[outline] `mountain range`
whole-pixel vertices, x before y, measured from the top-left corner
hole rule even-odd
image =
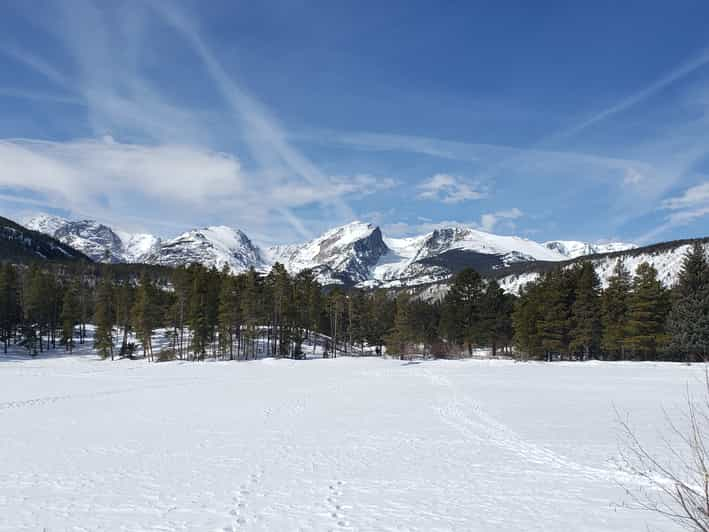
[[[92,220],[73,221],[54,216],[40,215],[24,221],[27,228],[50,236],[96,261],[119,263],[142,263],[166,266],[179,266],[196,262],[221,269],[225,267],[236,273],[252,268],[267,272],[275,262],[281,262],[291,274],[310,268],[322,284],[386,288],[439,286],[445,283],[454,273],[467,266],[473,267],[483,275],[497,278],[506,291],[517,292],[526,283],[554,265],[571,264],[581,259],[593,261],[603,282],[607,279],[618,259],[623,259],[631,270],[644,261],[653,263],[666,285],[673,282],[690,241],[681,241],[642,247],[626,243],[594,243],[560,240],[541,243],[525,238],[497,235],[464,226],[442,227],[422,235],[403,238],[387,237],[377,225],[358,221],[334,228],[306,243],[260,247],[240,230],[224,226],[216,226],[188,231],[169,240],[150,235],[126,233]]]

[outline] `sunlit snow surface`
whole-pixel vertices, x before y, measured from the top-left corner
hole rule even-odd
[[[703,369],[676,364],[624,363],[516,363],[505,361],[432,361],[410,364],[396,360],[341,358],[335,360],[171,363],[149,364],[142,361],[100,361],[91,355],[32,360],[0,357],[0,530],[279,530],[645,531],[674,529],[661,518],[623,507],[624,492],[616,483],[625,478],[611,462],[617,451],[617,428],[613,406],[629,414],[642,439],[656,449],[663,406],[674,416],[688,384],[699,388]]]

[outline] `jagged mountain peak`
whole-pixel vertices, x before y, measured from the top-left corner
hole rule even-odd
[[[160,241],[157,237],[147,234],[137,234],[117,231],[109,226],[95,220],[88,219],[78,220],[70,220],[56,216],[45,214],[40,214],[25,221],[25,226],[29,228],[49,235],[83,253],[95,261],[116,263],[125,262],[144,262],[145,258]]]
[[[482,274],[499,277],[503,286],[510,291],[515,291],[553,262],[571,261],[586,256],[593,261],[603,281],[620,255],[633,267],[646,259],[658,268],[665,283],[670,283],[678,270],[684,248],[679,245],[660,245],[643,248],[620,242],[594,244],[568,240],[558,240],[541,243],[515,236],[496,235],[469,226],[453,225],[436,228],[425,234],[402,238],[385,237],[378,225],[358,220],[327,230],[323,234],[304,243],[275,246],[262,251],[242,230],[222,225],[189,230],[174,238],[162,241],[152,235],[121,232],[94,220],[69,221],[56,216],[40,215],[26,222],[27,227],[45,233],[99,261],[126,262],[141,262],[169,266],[179,266],[198,263],[219,268],[226,266],[236,274],[252,267],[265,272],[276,262],[281,262],[291,274],[310,268],[321,283],[389,287],[412,287],[445,283],[451,276],[464,267],[473,267]]]
[[[260,251],[242,231],[226,226],[211,226],[205,228],[190,230],[173,239],[164,241],[146,258],[147,263],[169,266],[179,266],[194,263],[199,263],[203,265],[220,269],[226,266],[234,273],[245,271],[252,267],[263,269],[265,265]]]
[[[322,235],[306,243],[271,247],[268,251],[269,261],[282,263],[288,271],[293,272],[309,269],[316,271],[319,280],[324,283],[356,283],[364,281],[370,277],[371,269],[388,250],[380,228],[370,223],[355,221],[350,223],[330,229]]]

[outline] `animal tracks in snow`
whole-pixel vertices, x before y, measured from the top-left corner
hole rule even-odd
[[[348,527],[349,523],[346,518],[345,512],[346,506],[340,503],[340,499],[343,494],[344,482],[339,480],[329,485],[328,488],[329,494],[326,500],[329,510],[330,517],[334,520],[337,527]]]

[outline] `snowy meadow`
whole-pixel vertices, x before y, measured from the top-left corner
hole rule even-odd
[[[244,362],[171,362],[151,364],[141,360],[102,361],[93,354],[31,359],[25,356],[0,357],[0,530],[210,530],[357,530],[610,531],[675,530],[664,518],[631,508],[623,487],[639,481],[617,467],[619,432],[615,409],[624,414],[650,449],[662,451],[660,431],[664,425],[663,409],[679,419],[687,386],[701,390],[703,367],[669,363],[522,363],[482,360],[405,362],[391,359],[346,357],[300,361],[268,359]]]

